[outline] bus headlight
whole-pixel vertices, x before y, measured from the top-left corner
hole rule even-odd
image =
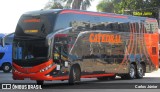
[[[52,64],[50,64],[50,65],[40,70],[40,72],[43,72],[49,69],[54,65]]]
[[[12,72],[18,73],[21,74],[21,72],[17,71],[13,66],[12,68]]]

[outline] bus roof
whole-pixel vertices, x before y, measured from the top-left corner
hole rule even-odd
[[[23,14],[36,15],[37,15],[49,13],[63,14],[67,13],[76,14],[88,15],[95,16],[99,16],[111,18],[125,19],[129,21],[142,21],[151,20],[153,22],[157,22],[156,19],[152,18],[142,17],[129,15],[125,15],[112,13],[98,12],[86,11],[82,10],[68,9],[52,9],[48,10],[42,10],[27,12]]]

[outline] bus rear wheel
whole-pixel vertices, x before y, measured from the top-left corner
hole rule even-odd
[[[136,74],[136,69],[134,64],[131,64],[130,67],[129,72],[126,77],[128,78],[126,79],[134,79]]]
[[[136,78],[141,79],[139,78],[143,78],[144,72],[144,67],[141,63],[137,69],[136,76]]]
[[[71,68],[69,76],[69,80],[68,81],[70,85],[74,85],[76,83],[80,82],[81,75],[81,71],[79,67],[77,65],[73,65]]]
[[[2,69],[4,73],[9,73],[10,72],[12,67],[10,63],[5,63],[2,65]]]
[[[131,64],[129,69],[129,73],[127,74],[121,75],[121,79],[134,79],[136,75],[136,69],[134,64]]]

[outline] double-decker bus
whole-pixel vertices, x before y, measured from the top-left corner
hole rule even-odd
[[[121,76],[121,78],[126,79],[143,78],[146,72],[151,72],[158,69],[158,25],[156,19],[143,17],[139,17],[127,15],[121,15],[110,13],[103,13],[84,11],[78,10],[62,9],[64,10],[57,9],[52,10],[44,10],[28,12],[21,16],[17,25],[13,42],[13,69],[12,71],[14,80],[23,80],[27,79],[36,80],[38,84],[43,84],[44,81],[59,80],[68,80],[69,84],[73,84],[80,81],[81,78],[92,78],[94,77],[100,80],[110,78],[114,79],[116,75]]]
[[[4,73],[7,73],[11,71],[12,67],[12,44],[13,36],[15,35],[10,35],[12,36],[7,37],[5,43],[5,47],[3,47],[0,45],[0,70],[3,70]],[[7,34],[0,34],[0,40],[6,35]],[[0,42],[0,44],[2,44],[1,41]]]

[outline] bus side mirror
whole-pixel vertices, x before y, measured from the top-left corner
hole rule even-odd
[[[2,47],[6,46],[5,45],[5,39],[3,37],[1,40],[2,45],[1,43]]]

